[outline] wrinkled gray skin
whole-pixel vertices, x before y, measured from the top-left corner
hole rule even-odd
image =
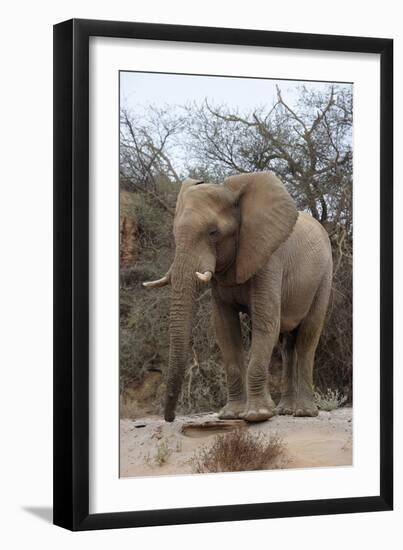
[[[312,378],[314,356],[322,329],[329,299],[332,277],[332,257],[329,239],[324,229],[314,218],[296,210],[294,203],[282,184],[273,174],[264,172],[228,177],[222,185],[205,184],[189,179],[184,181],[178,197],[174,225],[176,252],[173,264],[165,277],[158,281],[144,284],[150,287],[172,284],[172,298],[170,320],[170,352],[164,420],[171,422],[175,417],[175,409],[183,378],[189,347],[197,286],[203,285],[195,273],[211,272],[215,332],[227,374],[228,402],[218,415],[224,419],[242,418],[250,422],[267,420],[274,414],[292,414],[296,416],[316,416],[318,411],[313,401]],[[282,397],[276,408],[267,386],[268,367],[273,348],[279,339],[282,333],[283,380]],[[239,312],[248,312],[252,323],[252,337],[249,364],[244,364]]]

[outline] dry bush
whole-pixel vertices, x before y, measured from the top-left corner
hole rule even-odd
[[[353,370],[352,365],[352,340],[353,336],[352,317],[352,301],[353,297],[352,280],[352,260],[351,253],[340,257],[336,251],[334,257],[335,271],[333,277],[332,291],[327,316],[324,327],[315,356],[314,379],[314,385],[325,393],[328,388],[337,390],[347,397],[347,401],[351,404],[352,398]]]
[[[161,289],[157,292],[150,292],[138,286],[129,293],[131,302],[129,312],[125,318],[121,318],[120,337],[120,386],[122,391],[142,381],[144,374],[150,370],[159,370],[163,371],[168,360],[169,342],[168,326],[169,322],[169,308],[170,294],[168,289]]]
[[[119,411],[120,419],[136,420],[140,415],[139,413],[141,409],[139,408],[137,400],[124,391],[120,393],[119,404]]]
[[[234,431],[216,436],[212,445],[203,447],[195,452],[193,459],[193,468],[195,473],[233,472],[272,469],[280,466],[285,453],[285,446],[281,438],[278,434],[274,434],[268,439],[263,433],[253,434],[247,430],[239,429]]]
[[[314,399],[317,406],[319,410],[326,411],[330,411],[334,410],[343,406],[347,400],[347,397],[342,395],[338,390],[331,390],[329,387],[325,393],[319,390],[314,391]]]
[[[168,270],[173,258],[171,231],[172,217],[149,197],[140,193],[125,193],[125,214],[135,220],[138,229],[139,255],[134,265],[130,266],[121,273],[120,306],[120,386],[122,394],[136,387],[143,379],[145,373],[150,370],[159,370],[163,372],[168,359],[169,340],[168,329],[170,293],[168,287],[155,291],[148,291],[141,286],[142,281],[158,278]],[[176,196],[177,190],[173,185],[170,193]],[[132,196],[130,201],[128,195]]]
[[[155,408],[154,404],[155,396],[161,383],[162,373],[155,370],[149,370],[144,373],[139,381],[127,385],[120,393],[120,418],[125,418],[134,420],[142,416],[155,413]]]
[[[189,414],[197,412],[207,412],[216,411],[223,407],[226,402],[227,396],[227,390],[224,370],[220,362],[211,359],[197,364],[193,363],[188,366],[185,376],[178,402],[177,412],[184,414]]]

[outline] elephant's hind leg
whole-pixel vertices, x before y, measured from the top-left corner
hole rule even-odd
[[[330,291],[330,279],[325,279],[318,291],[309,313],[299,326],[294,335],[293,341],[288,342],[289,347],[285,351],[286,359],[283,369],[283,391],[281,400],[277,408],[278,414],[292,414],[296,416],[317,416],[318,410],[313,397],[313,370],[315,353],[323,327]]]
[[[245,384],[245,372],[243,358],[243,351],[242,338],[239,315],[236,309],[230,305],[215,299],[213,303],[213,315],[216,337],[222,355],[227,378],[227,389],[228,395],[226,404],[219,413],[219,418],[224,419],[237,419],[244,410],[246,405]]]
[[[283,367],[282,374],[282,390],[281,398],[276,408],[276,413],[283,415],[293,415],[295,411],[296,399],[296,394],[295,390],[297,382],[296,375],[297,364],[296,343],[298,328],[291,332],[282,335],[282,339],[280,347]]]

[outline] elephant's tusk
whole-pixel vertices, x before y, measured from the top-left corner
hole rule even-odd
[[[205,283],[209,282],[211,280],[212,276],[212,272],[210,271],[206,271],[203,273],[197,272],[196,270],[196,275],[199,280]]]
[[[146,288],[155,288],[162,287],[168,285],[170,281],[169,277],[166,274],[165,276],[157,280],[153,281],[143,282],[142,285]]]

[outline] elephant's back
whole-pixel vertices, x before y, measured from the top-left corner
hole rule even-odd
[[[324,243],[328,248],[329,252],[331,252],[330,240],[327,232],[321,223],[317,220],[311,215],[305,212],[299,212],[296,224],[295,225],[294,230],[301,233],[306,233],[310,235]]]
[[[310,215],[304,212],[299,212],[298,218],[291,234],[283,246],[283,251],[285,264],[290,264],[294,267],[295,262],[305,264],[308,259],[318,271],[328,265],[332,260],[332,256],[330,240],[328,234],[322,225],[314,218]]]

